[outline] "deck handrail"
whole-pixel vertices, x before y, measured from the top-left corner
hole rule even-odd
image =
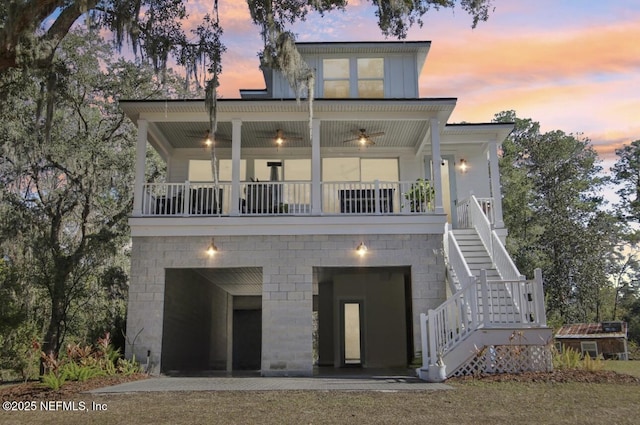
[[[475,196],[471,196],[468,203],[468,213],[471,226],[475,229],[487,251],[493,260],[492,254],[493,252],[493,241],[491,236],[492,232],[491,225],[487,217],[481,208]]]
[[[477,197],[476,199],[481,209],[484,213],[492,227],[495,225],[495,212],[493,206],[494,198],[486,198]]]
[[[186,181],[178,183],[144,183],[141,210],[143,216],[179,216],[183,217],[212,215],[216,216],[233,214],[257,216],[268,215],[311,215],[312,209],[312,183],[308,181],[273,181],[240,182],[238,190],[239,199],[231,200],[232,182],[219,183]],[[316,209],[325,215],[421,215],[434,213],[433,199],[429,199],[425,202],[419,202],[420,192],[414,189],[416,181],[373,181],[371,182],[321,182],[321,205]]]
[[[524,280],[525,278],[519,271],[516,266],[511,257],[506,250],[495,230],[491,232],[493,252],[490,254],[498,272],[503,279],[508,280]]]
[[[521,275],[496,232],[492,227],[490,221],[477,198],[472,195],[468,201],[468,215],[470,224],[477,232],[500,276],[506,280],[512,279],[517,280],[523,280],[524,276]]]
[[[433,199],[423,203],[416,202],[412,198],[412,190],[417,182],[413,181],[380,181],[376,180],[368,182],[321,182],[322,204],[322,214],[398,214],[407,215],[433,213],[434,209]]]
[[[465,259],[461,249],[452,231],[448,229],[448,223],[445,227],[444,246],[446,257],[448,260],[450,266],[454,273],[459,286],[453,291],[454,293],[467,286],[475,282],[475,277],[472,273]]]
[[[480,278],[476,284],[470,285],[453,295],[438,307],[420,315],[423,361],[423,369],[433,368],[438,357],[444,357],[473,332],[480,328],[529,328],[546,326],[546,317],[544,311],[544,297],[541,271],[536,268],[534,280],[512,280],[488,281],[486,273],[483,269]],[[512,299],[508,292],[519,294],[517,300]],[[520,305],[518,309],[511,308],[516,300]]]

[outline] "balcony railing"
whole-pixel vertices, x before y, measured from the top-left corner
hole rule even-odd
[[[320,182],[321,214],[326,215],[423,215],[433,212],[433,200],[421,198],[418,191],[413,190],[415,182]],[[232,215],[232,184],[227,182],[215,184],[211,182],[186,182],[182,183],[148,183],[143,186],[142,216],[219,216]],[[239,189],[240,198],[236,200],[238,215],[262,216],[271,215],[312,215],[312,182],[240,182]]]

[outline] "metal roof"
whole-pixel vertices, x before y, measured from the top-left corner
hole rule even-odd
[[[558,331],[555,336],[556,339],[587,339],[610,338],[627,338],[627,322],[604,322],[605,328],[609,324],[615,323],[620,324],[621,332],[604,332],[603,323],[582,323],[563,325]]]

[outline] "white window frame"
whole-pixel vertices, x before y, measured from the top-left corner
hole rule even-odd
[[[360,92],[359,94],[360,86],[360,81],[382,81],[382,92],[380,98],[384,98],[385,76],[385,61],[384,57],[355,57],[356,81],[356,86],[355,88],[357,92],[357,97],[360,98]],[[363,77],[359,75],[358,70],[358,61],[362,59],[378,59],[382,60],[382,77]]]
[[[597,358],[599,353],[598,352],[597,342],[595,341],[581,341],[580,344],[581,349],[581,353],[584,357],[585,353],[594,358]],[[591,352],[595,352],[595,356],[591,356]]]
[[[328,98],[325,91],[325,82],[330,81],[348,81],[349,89],[349,96],[346,98],[360,98],[359,93],[359,81],[382,81],[382,94],[380,98],[385,98],[385,87],[386,85],[385,70],[387,58],[380,56],[357,56],[355,57],[325,57],[321,58],[322,64],[322,97]],[[349,61],[349,74],[348,78],[326,78],[324,71],[324,60],[340,60],[338,59],[346,60],[345,59]],[[358,74],[358,59],[380,59],[383,61],[382,66],[383,73],[381,78],[365,77],[360,77]]]
[[[347,57],[328,57],[326,58],[322,58],[323,74],[323,84],[322,88],[323,92],[323,97],[327,97],[326,92],[326,82],[342,81],[342,82],[346,81],[348,85],[348,96],[344,98],[352,98],[353,88],[353,69],[352,71],[353,66],[352,61]],[[329,60],[347,60],[348,64],[348,74],[346,78],[339,78],[327,77],[325,73],[325,61]],[[329,97],[339,99],[342,97]]]

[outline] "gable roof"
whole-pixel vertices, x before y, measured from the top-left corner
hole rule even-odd
[[[564,325],[558,331],[555,336],[556,339],[584,339],[607,338],[627,338],[627,322],[605,322],[603,323],[583,323]],[[610,325],[618,325],[621,332],[613,331],[606,331],[615,326]]]

